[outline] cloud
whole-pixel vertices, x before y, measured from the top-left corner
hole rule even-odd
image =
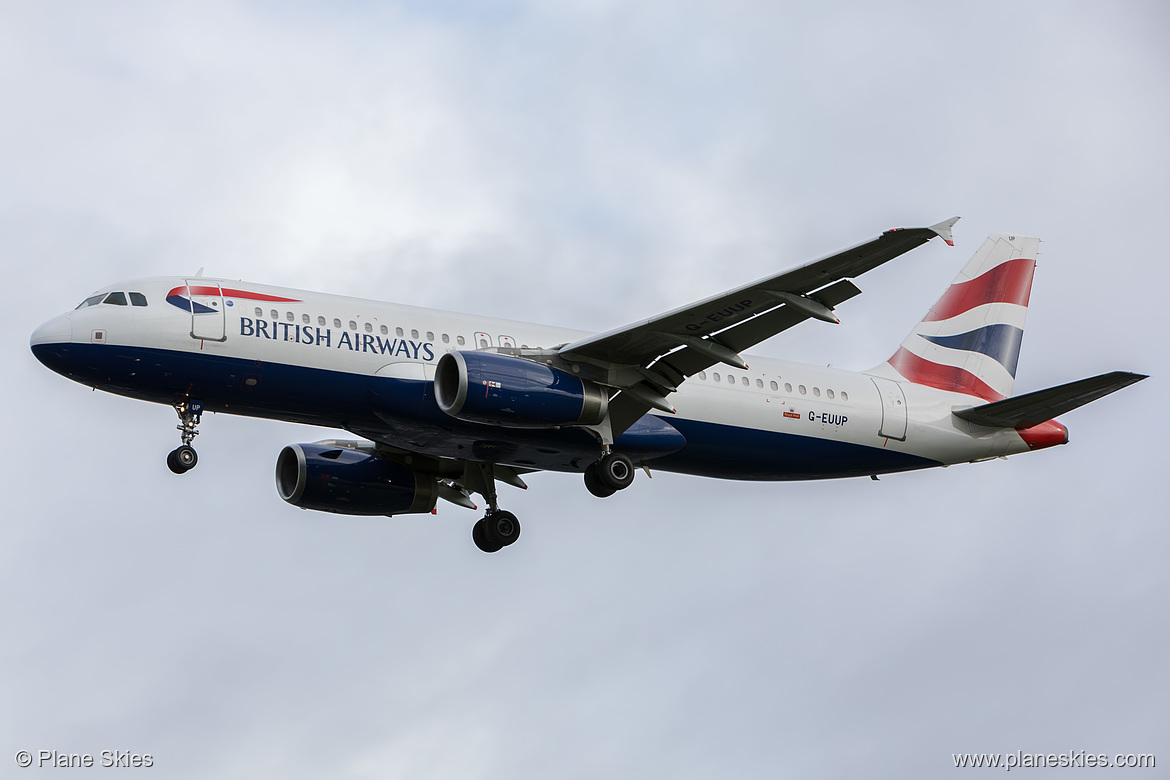
[[[7,750],[152,751],[162,777],[489,776],[925,774],[969,751],[1166,752],[1163,668],[1166,534],[1157,471],[1168,426],[1156,415],[1166,366],[1159,219],[1165,209],[1166,13],[1159,4],[990,5],[946,10],[917,3],[796,8],[754,3],[266,4],[22,4],[0,11],[0,80],[8,106],[0,134],[0,227],[10,280],[4,469],[8,506],[0,555],[0,603],[9,633],[0,726]],[[481,555],[469,541],[473,513],[444,506],[437,517],[342,519],[292,510],[272,494],[272,467],[281,446],[334,433],[224,415],[204,418],[198,469],[178,479],[162,463],[177,439],[171,410],[83,390],[42,369],[26,350],[33,327],[114,279],[194,271],[581,328],[609,329],[866,239],[888,227],[931,223],[959,213],[958,248],[926,246],[859,281],[866,294],[841,307],[842,326],[804,325],[759,348],[765,354],[862,370],[887,356],[990,231],[1013,229],[1044,238],[1017,388],[1025,391],[1120,367],[1155,377],[1068,417],[1072,444],[1026,457],[881,479],[758,485],[657,474],[605,502],[588,495],[574,475],[536,475],[502,497],[525,525],[521,543],[496,556]]]

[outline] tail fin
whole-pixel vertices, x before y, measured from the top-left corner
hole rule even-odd
[[[893,356],[879,369],[884,371],[887,365],[903,378],[913,383],[976,396],[990,401],[1011,397],[1040,239],[997,233],[988,238]]]

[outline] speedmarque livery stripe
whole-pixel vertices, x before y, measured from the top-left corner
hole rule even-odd
[[[236,289],[222,288],[215,286],[191,286],[186,285],[172,288],[166,295],[166,301],[180,309],[197,314],[214,313],[218,310],[199,303],[183,295],[220,297],[221,293],[225,299],[237,298],[256,301],[273,302],[290,302],[297,303],[301,300]]]

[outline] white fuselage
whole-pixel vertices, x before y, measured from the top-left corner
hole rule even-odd
[[[45,324],[33,335],[33,349],[50,367],[80,382],[120,394],[171,404],[181,395],[199,399],[208,410],[292,420],[343,428],[397,447],[441,456],[475,459],[476,444],[515,442],[514,452],[484,456],[509,465],[579,471],[600,446],[579,431],[521,431],[445,419],[427,389],[439,357],[449,351],[512,347],[551,348],[589,335],[567,329],[226,280],[173,278],[142,279],[105,288],[145,296],[147,306],[98,304],[78,309]],[[980,460],[1027,451],[1030,447],[1016,431],[979,427],[952,416],[952,411],[981,403],[982,399],[912,384],[882,375],[749,357],[747,370],[717,365],[688,379],[670,399],[678,414],[654,413],[686,436],[686,447],[660,457],[652,452],[635,460],[668,470],[734,478],[779,480],[864,475]]]

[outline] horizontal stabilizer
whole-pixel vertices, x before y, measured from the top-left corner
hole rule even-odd
[[[967,409],[953,412],[955,416],[976,424],[991,427],[1026,429],[1047,421],[1144,379],[1146,375],[1117,371]]]

